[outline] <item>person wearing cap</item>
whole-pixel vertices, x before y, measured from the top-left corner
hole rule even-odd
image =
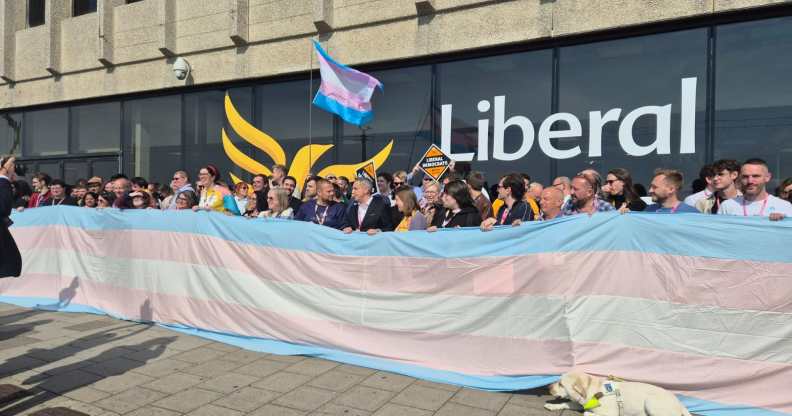
[[[88,180],[86,184],[88,193],[89,192],[93,192],[97,194],[101,193],[102,189],[102,185],[103,181],[101,177],[95,176],[93,176]]]

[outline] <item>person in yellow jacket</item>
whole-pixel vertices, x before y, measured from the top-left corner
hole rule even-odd
[[[202,210],[207,211],[224,212],[224,197],[229,194],[228,189],[218,185],[219,172],[216,166],[209,164],[199,169],[198,184],[201,189],[199,203],[193,207],[193,211],[197,211]]]

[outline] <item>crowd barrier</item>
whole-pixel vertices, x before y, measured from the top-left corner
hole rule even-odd
[[[545,385],[571,369],[657,384],[676,392],[691,411],[705,415],[792,415],[792,220],[771,223],[765,219],[698,215],[612,214],[585,215],[498,229],[487,233],[474,230],[346,235],[338,231],[308,223],[279,220],[251,220],[212,213],[98,210],[51,206],[14,214],[12,231],[23,255],[23,277],[0,280],[0,301],[28,306],[103,313],[125,319],[152,322],[255,350],[286,354],[305,354],[450,383],[491,390],[518,390]]]

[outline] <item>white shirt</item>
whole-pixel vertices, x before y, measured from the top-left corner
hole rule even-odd
[[[792,204],[789,202],[769,194],[766,200],[758,200],[750,202],[746,202],[742,196],[738,196],[732,199],[722,202],[719,209],[719,214],[727,215],[748,216],[758,216],[767,217],[772,213],[776,212],[784,214],[788,217],[792,217]]]
[[[701,200],[707,199],[711,197],[713,193],[707,189],[704,190],[688,196],[684,199],[684,203],[693,207],[696,207],[696,204]]]
[[[371,202],[373,198],[372,199],[371,195],[365,203],[358,203],[357,218],[358,216],[358,226],[362,225],[362,222],[365,216]]]

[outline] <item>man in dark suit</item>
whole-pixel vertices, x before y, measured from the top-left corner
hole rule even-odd
[[[343,230],[346,234],[355,231],[365,231],[370,234],[374,234],[381,231],[393,231],[393,225],[389,200],[378,195],[373,195],[373,190],[374,184],[367,179],[359,178],[353,183],[352,190],[352,200],[345,213]]]
[[[13,201],[13,195],[11,185],[11,181],[15,180],[15,157],[0,159],[0,277],[18,277],[21,273],[21,258],[20,253],[12,236],[9,229],[12,223],[10,217]]]

